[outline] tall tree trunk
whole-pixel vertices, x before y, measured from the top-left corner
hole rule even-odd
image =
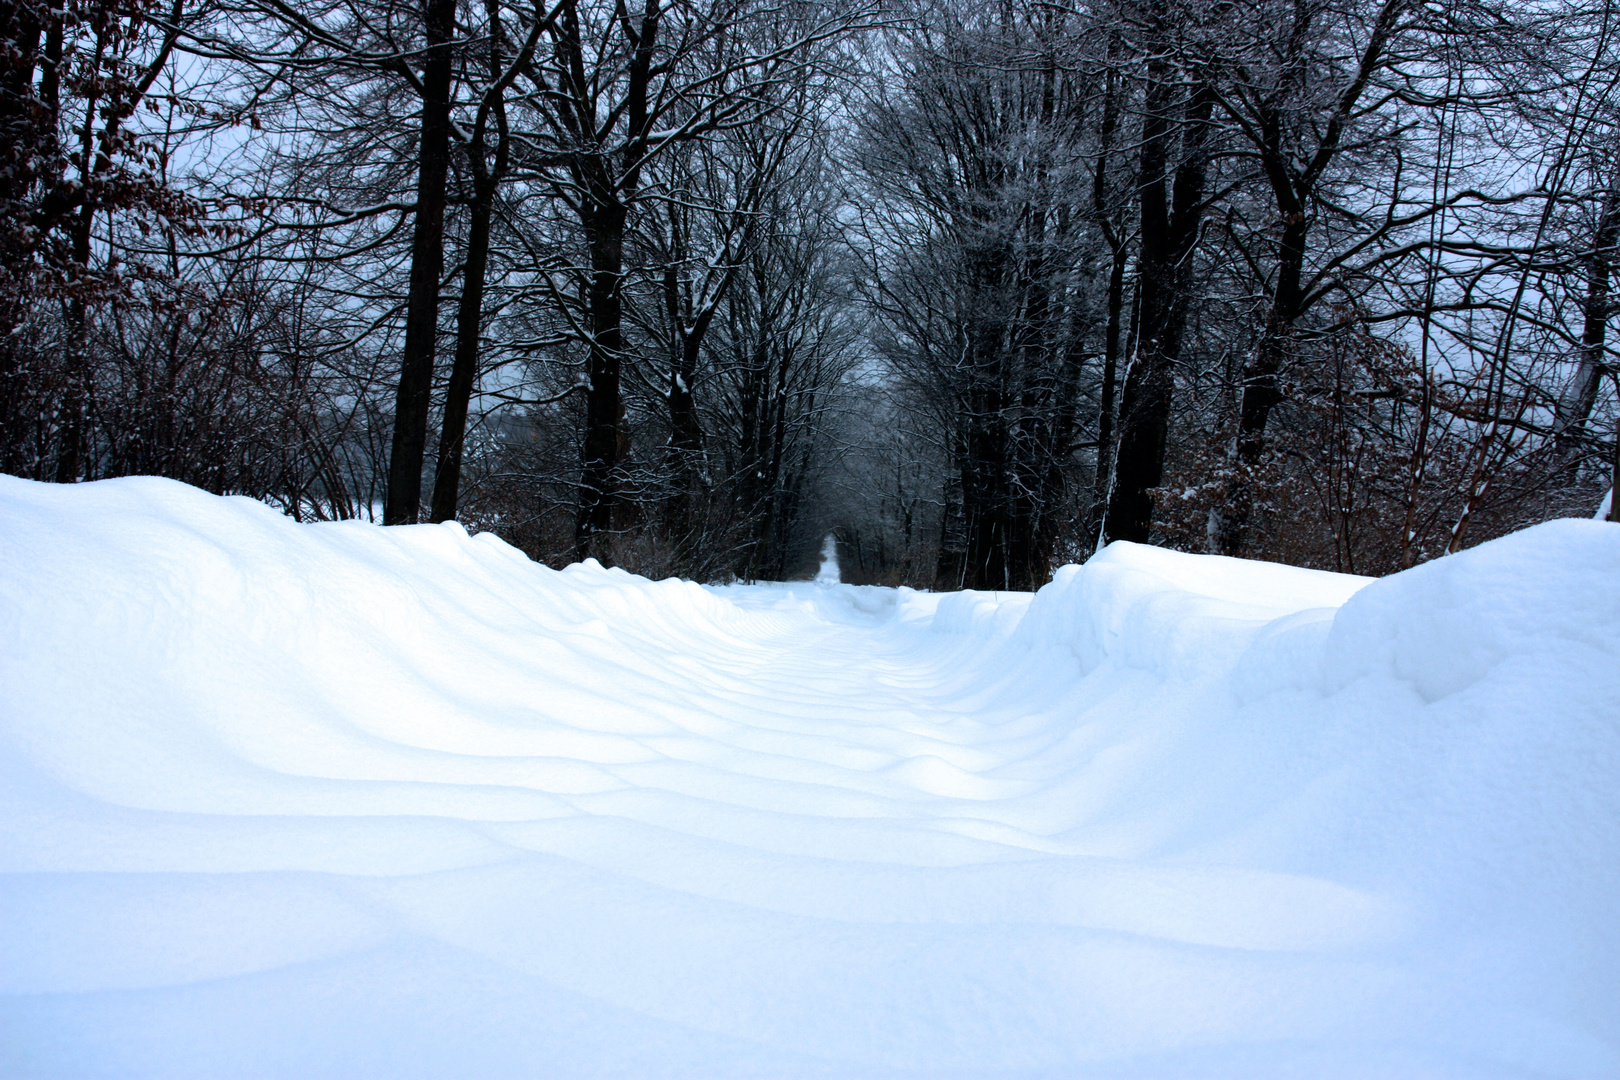
[[[1253,473],[1265,451],[1265,431],[1271,412],[1284,399],[1278,377],[1290,351],[1295,324],[1300,314],[1300,289],[1307,231],[1304,211],[1289,199],[1279,244],[1276,287],[1261,338],[1244,375],[1236,446],[1236,467],[1221,507],[1215,536],[1220,553],[1233,556],[1240,553],[1247,537],[1254,504]]]
[[[1572,432],[1589,418],[1596,399],[1602,377],[1608,369],[1606,354],[1607,327],[1613,306],[1611,295],[1611,269],[1616,247],[1620,242],[1620,191],[1611,191],[1606,195],[1592,250],[1587,259],[1587,293],[1583,305],[1583,331],[1580,349],[1580,362],[1573,382],[1558,412],[1556,444],[1561,455],[1566,457],[1575,449],[1576,441]]]
[[[88,258],[88,226],[75,230],[87,238],[81,246],[77,235],[74,239],[74,266],[79,280],[66,306],[67,324],[65,329],[62,397],[58,412],[59,420],[58,450],[54,478],[56,483],[72,483],[80,480],[85,439],[86,411],[88,400],[88,307],[83,291],[88,287],[82,268],[88,264],[80,261],[80,250]]]
[[[410,524],[418,520],[436,350],[439,292],[443,268],[443,244],[450,133],[449,116],[455,0],[424,0],[423,16],[426,45],[422,82],[422,114],[416,207],[404,346],[398,390],[384,514],[385,525]]]
[[[0,59],[0,204],[11,213],[24,196],[37,171],[33,164],[40,149],[38,142],[47,124],[55,125],[54,109],[42,117],[45,79],[54,77],[54,65],[47,63],[37,99],[33,81],[40,54],[41,37],[46,33],[46,6],[38,0],[15,0],[0,7],[0,39],[10,47]],[[52,19],[51,30],[60,53],[60,17]],[[8,235],[4,238],[8,246],[27,242],[22,235]]]
[[[694,313],[690,292],[683,285],[673,255],[686,249],[677,222],[671,221],[671,262],[664,274],[664,300],[671,337],[669,380],[666,389],[670,437],[665,458],[674,492],[666,510],[665,524],[675,546],[676,573],[691,574],[696,570],[702,541],[700,524],[705,516],[704,437],[693,391],[703,345],[717,310],[717,303],[707,303]]]
[[[433,523],[454,520],[457,514],[467,421],[473,387],[476,380],[495,188],[492,179],[475,179],[475,196],[472,204],[462,291],[457,318],[457,339],[455,356],[447,390],[433,491],[430,518]]]
[[[52,158],[53,143],[41,138],[58,127],[54,92],[47,97],[45,84],[55,82],[57,64],[46,59],[36,99],[33,80],[43,35],[56,43],[56,58],[61,52],[61,18],[52,17],[49,32],[45,30],[46,5],[35,0],[0,6],[0,41],[12,42],[12,49],[0,59],[0,179],[0,249],[6,250],[11,267],[0,267],[0,471],[21,475],[30,474],[26,433],[35,426],[25,414],[33,383],[12,332],[27,317],[24,282],[9,278],[8,272],[22,272],[36,242],[22,210],[24,197],[38,171],[33,162]]]
[[[1050,572],[1046,547],[1063,491],[1059,455],[1064,453],[1069,439],[1064,420],[1069,404],[1067,350],[1063,348],[1062,332],[1053,326],[1046,251],[1048,243],[1046,214],[1036,209],[1026,230],[1032,252],[1019,260],[1020,331],[1026,340],[1015,347],[1021,358],[1016,367],[1018,400],[1008,402],[1010,415],[1003,427],[1007,441],[1003,505],[1000,516],[1004,523],[1003,590],[1029,591]]]
[[[1620,419],[1617,419],[1614,444],[1612,450],[1610,476],[1611,482],[1609,511],[1606,516],[1606,520],[1612,523],[1620,523]]]
[[[497,189],[509,168],[511,138],[503,97],[516,70],[528,61],[548,19],[536,24],[510,70],[505,63],[499,0],[485,0],[488,45],[486,59],[491,84],[478,110],[466,151],[474,192],[458,314],[456,350],[446,396],[430,516],[432,522],[451,520],[457,515],[464,458],[467,418],[477,373],[493,211]],[[486,157],[487,121],[494,116],[498,135],[492,164]]]
[[[1161,484],[1167,445],[1175,366],[1179,360],[1188,307],[1189,263],[1202,217],[1206,167],[1203,145],[1214,98],[1205,82],[1196,82],[1179,117],[1176,108],[1176,74],[1161,47],[1149,61],[1140,164],[1139,328],[1136,352],[1128,370],[1122,395],[1115,474],[1104,523],[1103,539],[1146,543],[1151,533],[1153,510],[1151,490]],[[1169,157],[1178,125],[1182,135],[1181,161],[1170,190],[1167,174]],[[1156,11],[1156,31],[1167,48],[1169,37],[1162,4]]]
[[[961,470],[965,535],[963,588],[992,590],[1008,588],[1007,544],[1009,535],[1007,487],[1008,459],[1007,401],[1001,359],[1004,330],[999,319],[984,317],[973,320],[968,330],[971,376]]]
[[[89,392],[88,291],[91,287],[89,268],[96,205],[86,197],[70,222],[71,235],[70,292],[66,307],[67,322],[64,338],[64,382],[59,410],[60,422],[58,453],[54,478],[57,483],[70,483],[80,480],[85,439],[86,411]],[[87,187],[94,172],[101,171],[101,163],[93,156],[94,121],[100,101],[96,95],[90,94],[86,105],[78,163],[81,182]],[[98,48],[105,39],[98,34]]]
[[[683,332],[669,387],[669,418],[671,426],[671,445],[678,456],[678,472],[688,478],[696,477],[703,448],[703,433],[692,388],[696,375],[703,339],[710,320],[706,315],[700,317],[697,324]]]
[[[622,303],[623,240],[628,211],[622,204],[604,200],[596,205],[586,224],[592,271],[587,289],[587,311],[591,336],[587,358],[586,416],[582,455],[582,474],[576,532],[576,559],[594,557],[605,563],[611,561],[610,542],[616,526],[619,474],[625,448],[624,410],[620,389],[623,342]]]
[[[1265,449],[1265,430],[1272,411],[1283,399],[1278,375],[1288,358],[1297,322],[1304,315],[1306,302],[1302,285],[1310,212],[1321,180],[1338,157],[1344,132],[1375,72],[1385,63],[1386,50],[1411,0],[1384,0],[1369,30],[1356,74],[1335,102],[1314,151],[1307,154],[1290,149],[1291,134],[1302,125],[1296,111],[1305,105],[1289,96],[1267,96],[1245,128],[1258,134],[1257,149],[1281,227],[1276,256],[1276,284],[1259,344],[1244,373],[1235,450],[1236,470],[1226,490],[1215,531],[1220,552],[1234,556],[1242,550],[1250,525],[1254,502],[1253,472]],[[1303,90],[1308,73],[1303,49],[1318,10],[1307,4],[1295,4],[1290,32],[1285,36],[1285,64],[1294,90]],[[1300,152],[1305,162],[1296,168],[1293,155]]]
[[[1113,252],[1107,293],[1104,350],[1099,399],[1096,458],[1093,498],[1094,506],[1092,524],[1093,530],[1100,532],[1108,498],[1109,482],[1112,471],[1113,436],[1124,302],[1124,283],[1128,254],[1126,246],[1121,242]]]
[[[1286,359],[1295,324],[1300,312],[1300,288],[1307,233],[1303,210],[1297,206],[1287,209],[1279,246],[1276,289],[1263,332],[1250,369],[1245,378],[1241,402],[1237,446],[1239,460],[1248,466],[1257,463],[1264,448],[1264,432],[1271,411],[1283,398],[1277,377]],[[1241,540],[1241,527],[1234,537]]]
[[[1110,273],[1107,287],[1103,361],[1099,391],[1099,403],[1093,497],[1087,523],[1095,539],[1101,533],[1112,470],[1112,445],[1124,292],[1124,278],[1128,256],[1128,243],[1121,224],[1113,215],[1109,197],[1108,171],[1117,134],[1120,109],[1120,73],[1121,39],[1117,33],[1110,35],[1103,104],[1098,131],[1098,156],[1092,179],[1092,214],[1110,252]]]
[[[662,9],[656,0],[647,0],[638,24],[623,7],[618,22],[630,51],[622,105],[626,136],[622,148],[608,155],[588,151],[577,160],[573,172],[583,188],[579,212],[591,261],[587,298],[588,345],[585,431],[582,443],[582,472],[575,538],[576,559],[594,557],[605,564],[612,561],[611,543],[624,512],[621,469],[630,449],[622,396],[624,241],[630,207],[636,197],[649,146],[649,84]],[[567,106],[592,139],[599,138],[596,94],[584,72],[581,29],[573,3],[568,3],[562,16],[565,38],[562,49],[571,62],[574,99]]]
[[[693,391],[703,335],[708,319],[700,318],[704,328],[691,327],[681,334],[668,389],[668,409],[671,428],[669,450],[672,478],[676,490],[667,523],[674,539],[678,573],[691,573],[700,554],[696,546],[701,543],[699,526],[704,515],[706,496],[703,464],[704,438]]]

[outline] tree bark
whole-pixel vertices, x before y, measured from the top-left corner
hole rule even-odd
[[[1252,517],[1254,495],[1251,471],[1259,464],[1265,449],[1265,430],[1272,410],[1284,400],[1278,376],[1288,357],[1295,324],[1301,312],[1300,292],[1307,228],[1304,213],[1294,200],[1277,195],[1286,207],[1278,252],[1277,285],[1257,349],[1244,375],[1236,447],[1237,469],[1220,507],[1216,539],[1220,552],[1233,557],[1242,551]]]
[[[1386,48],[1410,0],[1385,0],[1375,19],[1354,78],[1334,102],[1334,109],[1323,127],[1321,140],[1302,166],[1294,166],[1287,134],[1301,125],[1295,113],[1304,104],[1281,97],[1268,97],[1257,110],[1253,123],[1244,127],[1258,135],[1257,149],[1281,227],[1276,256],[1277,281],[1258,346],[1244,374],[1236,442],[1236,468],[1222,503],[1215,537],[1221,554],[1239,555],[1246,540],[1253,509],[1252,472],[1264,453],[1266,427],[1273,409],[1284,400],[1278,377],[1288,358],[1295,328],[1307,305],[1302,286],[1311,210],[1320,182],[1340,153],[1344,131],[1375,71],[1385,62]],[[1306,76],[1304,51],[1315,10],[1308,5],[1296,4],[1288,41],[1287,69],[1290,82],[1303,82]]]
[[[620,387],[623,342],[621,285],[623,261],[623,242],[627,211],[621,203],[597,204],[586,225],[592,267],[587,293],[587,310],[591,334],[587,358],[586,415],[582,455],[582,475],[576,533],[576,559],[595,557],[605,563],[611,562],[610,541],[616,526],[619,472],[625,449],[624,412]]]
[[[1092,504],[1087,523],[1094,537],[1101,535],[1113,466],[1112,456],[1125,271],[1128,259],[1128,246],[1117,219],[1112,216],[1107,184],[1109,164],[1117,133],[1120,109],[1120,39],[1116,33],[1110,37],[1108,52],[1109,67],[1105,77],[1103,106],[1098,131],[1098,158],[1092,178],[1092,212],[1110,252],[1110,273],[1107,287],[1103,361],[1100,383],[1095,471]]]
[[[1008,588],[1008,467],[1007,398],[1000,353],[1005,330],[1000,319],[983,313],[969,323],[967,331],[970,375],[963,457],[961,463],[963,508],[965,529],[964,588],[992,590]],[[998,259],[986,258],[980,281],[994,280]],[[996,303],[992,297],[982,297],[988,307]]]
[[[505,92],[517,68],[528,61],[547,21],[538,22],[518,54],[513,70],[505,70],[499,0],[485,0],[488,42],[486,60],[491,83],[478,110],[466,151],[474,194],[463,274],[463,287],[458,311],[456,350],[446,395],[430,517],[434,523],[454,519],[458,510],[470,400],[477,375],[493,212],[497,188],[509,169],[511,137],[505,106]],[[497,134],[493,163],[485,157],[489,117],[495,118]]]
[[[1561,455],[1567,457],[1577,444],[1571,433],[1589,418],[1596,400],[1602,377],[1608,369],[1606,353],[1607,323],[1612,312],[1611,283],[1611,267],[1616,247],[1620,242],[1620,192],[1609,192],[1605,199],[1592,251],[1587,260],[1587,293],[1583,305],[1583,331],[1580,349],[1580,361],[1575,378],[1558,416],[1556,446]]]
[[[596,558],[606,564],[612,561],[611,542],[623,514],[622,466],[630,451],[622,398],[624,241],[630,206],[636,196],[648,149],[649,93],[653,56],[662,10],[656,0],[647,0],[638,24],[623,8],[618,23],[630,52],[622,103],[626,134],[621,149],[607,154],[589,149],[574,160],[573,172],[581,190],[579,211],[591,262],[585,306],[590,337],[587,356],[586,415],[575,539],[575,559]],[[565,38],[559,45],[569,64],[573,98],[567,105],[580,132],[599,140],[596,92],[584,69],[582,29],[572,1],[562,6],[562,22]]]
[[[91,287],[89,264],[96,207],[94,201],[86,195],[70,221],[71,250],[69,271],[70,293],[67,303],[64,348],[64,382],[59,410],[60,428],[54,481],[58,483],[73,483],[81,478],[89,388],[88,365],[88,291]],[[107,167],[93,154],[94,120],[102,100],[92,92],[87,97],[78,166],[81,183],[88,189],[92,175]],[[104,33],[98,33],[98,54],[105,41]]]
[[[426,45],[423,73],[422,112],[416,208],[404,345],[398,389],[383,523],[390,525],[415,523],[418,519],[437,342],[439,292],[443,268],[443,244],[450,133],[449,118],[455,0],[424,0],[423,17]]]
[[[1094,481],[1092,529],[1100,533],[1109,493],[1109,482],[1113,469],[1112,455],[1122,323],[1124,308],[1124,281],[1128,255],[1126,247],[1121,243],[1113,253],[1107,292],[1103,363],[1100,383],[1096,459],[1097,463]]]
[[[495,186],[491,180],[475,180],[475,197],[472,205],[462,291],[457,318],[457,339],[455,356],[447,390],[429,520],[436,523],[455,519],[457,513],[467,420],[473,387],[476,380]]]
[[[1115,477],[1104,522],[1103,541],[1123,540],[1145,544],[1150,537],[1153,513],[1151,490],[1161,484],[1167,445],[1175,365],[1179,362],[1188,306],[1189,263],[1202,218],[1206,167],[1203,142],[1214,99],[1205,82],[1196,82],[1179,116],[1176,109],[1175,72],[1165,55],[1169,37],[1160,5],[1156,29],[1164,44],[1149,60],[1140,166],[1139,326],[1136,353],[1127,372],[1121,403]],[[1181,127],[1181,162],[1175,172],[1173,192],[1166,173],[1176,127]]]
[[[1616,419],[1616,434],[1611,465],[1611,481],[1610,504],[1607,520],[1614,523],[1620,523],[1620,419]]]

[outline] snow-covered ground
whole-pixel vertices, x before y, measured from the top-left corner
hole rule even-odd
[[[1036,594],[926,594],[821,583],[712,590],[583,566],[556,573],[453,526],[298,525],[259,505],[143,478],[60,488],[0,477],[0,1075],[146,1077],[1594,1077],[1620,1077],[1620,525],[1558,521],[1379,582],[1118,544]]]

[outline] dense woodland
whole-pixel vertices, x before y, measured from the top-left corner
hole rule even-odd
[[[148,473],[270,502],[302,520],[462,521],[555,566],[589,556],[643,573],[720,580],[802,574],[830,530],[840,537],[846,579],[925,586],[1030,589],[1108,540],[1121,539],[1378,575],[1549,517],[1593,512],[1614,468],[1619,370],[1607,335],[1620,230],[1620,9],[1605,0],[1000,0],[6,0],[0,12],[0,471],[60,483]]]

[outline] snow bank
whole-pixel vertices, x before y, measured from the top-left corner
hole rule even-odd
[[[1554,682],[1539,677],[1550,668],[1569,677],[1602,670],[1620,651],[1620,569],[1620,545],[1611,523],[1570,520],[1549,522],[1454,557],[1438,560],[1369,586],[1344,606],[1329,638],[1329,684],[1336,688],[1367,675],[1391,675],[1411,682],[1426,701],[1435,701],[1478,684],[1506,666],[1493,691],[1506,692],[1530,682]],[[1576,690],[1598,689],[1576,677]]]
[[[1035,595],[919,593],[842,585],[706,589],[585,566],[556,573],[453,526],[298,525],[257,504],[147,479],[58,488],[0,477],[0,1076],[1610,1077],[1620,1070],[1620,526],[1558,521],[1379,582],[1117,544]]]
[[[1069,642],[1088,671],[1108,659],[1167,678],[1197,678],[1228,670],[1264,630],[1276,635],[1280,619],[1289,627],[1324,621],[1370,579],[1231,558],[1196,556],[1136,544],[1115,543],[1082,566],[1063,566],[1035,598],[1020,629],[1021,640],[1030,644],[1060,640]]]

